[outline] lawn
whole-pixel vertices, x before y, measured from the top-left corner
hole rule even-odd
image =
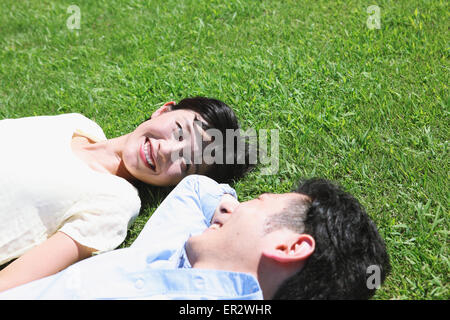
[[[449,263],[448,248],[449,220],[449,26],[449,1],[329,1],[219,0],[85,1],[33,1],[1,0],[0,5],[0,119],[49,114],[79,112],[96,121],[110,138],[130,132],[164,102],[196,95],[215,97],[224,101],[234,108],[244,129],[279,129],[279,169],[277,175],[261,175],[261,167],[234,185],[242,201],[264,192],[288,192],[300,177],[322,176],[337,181],[360,200],[376,223],[387,244],[393,269],[387,281],[377,293],[374,299],[449,299]],[[130,245],[165,194],[159,191],[146,196],[148,200],[122,247]],[[371,15],[366,9],[375,3],[380,9],[380,28],[370,29],[366,22]],[[71,13],[66,10],[74,4],[80,8],[80,29],[69,29]]]

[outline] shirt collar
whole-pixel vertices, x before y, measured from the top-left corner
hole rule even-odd
[[[191,269],[188,274],[184,274],[186,278],[182,282],[186,284],[192,282],[196,285],[200,283],[216,283],[216,286],[209,286],[209,290],[206,290],[208,288],[203,288],[198,292],[191,292],[191,298],[197,295],[202,296],[205,294],[208,296],[208,291],[214,289],[209,294],[213,293],[213,295],[220,299],[226,297],[236,299],[253,299],[262,300],[263,298],[262,291],[257,280],[252,276],[248,274],[217,270],[205,270],[192,268],[184,245],[179,251],[177,263],[177,269]],[[210,279],[207,282],[206,279]]]
[[[186,268],[192,268],[192,267],[187,256],[186,250],[184,245],[180,251],[179,257],[177,265],[177,268],[181,269]]]

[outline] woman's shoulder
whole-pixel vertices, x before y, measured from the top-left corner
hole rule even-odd
[[[80,134],[89,138],[95,141],[99,141],[107,139],[101,127],[93,120],[80,113],[64,113],[66,114],[52,115],[42,115],[11,119],[5,119],[0,121],[0,129],[5,130],[29,130],[37,130],[41,132],[53,132],[56,130],[62,130]]]
[[[80,124],[88,124],[92,126],[98,126],[96,123],[82,114],[78,113],[65,113],[67,114],[51,115],[47,115],[29,116],[17,118],[12,118],[2,119],[1,123],[14,125],[18,125],[22,123],[27,125],[31,124],[42,125],[48,125],[52,123],[57,124],[62,124],[66,125],[69,122]]]
[[[78,125],[83,124],[89,125],[90,126],[94,126],[100,128],[98,124],[93,120],[80,113],[65,113],[67,114],[62,114],[53,116],[53,117],[58,118],[62,120],[63,119],[66,121],[71,121]]]
[[[71,113],[67,114],[60,115],[73,123],[71,124],[74,128],[74,132],[87,137],[94,141],[105,140],[107,139],[102,129],[94,120],[90,119],[82,114],[78,113]]]

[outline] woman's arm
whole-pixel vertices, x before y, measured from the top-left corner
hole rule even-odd
[[[20,257],[5,268],[0,271],[0,292],[13,287],[54,274],[76,262],[90,256],[96,250],[91,248],[81,245],[63,232],[57,232],[43,243],[33,248]]]

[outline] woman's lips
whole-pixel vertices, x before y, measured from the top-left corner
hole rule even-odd
[[[152,148],[150,140],[146,137],[145,141],[143,143],[140,148],[139,152],[141,159],[145,164],[147,167],[154,171],[156,170],[155,162],[154,158],[152,154]]]

